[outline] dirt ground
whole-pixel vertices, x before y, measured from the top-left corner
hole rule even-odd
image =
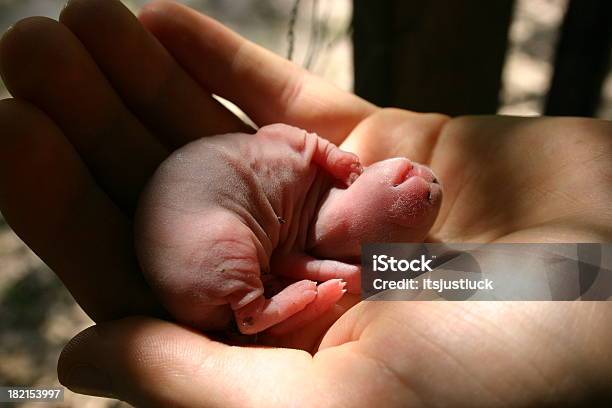
[[[20,241],[0,215],[0,385],[58,386],[55,369],[58,356],[62,348],[73,335],[92,324],[52,272]],[[511,46],[504,74],[503,104],[500,113],[523,115],[538,115],[550,76],[550,65],[558,26],[567,0],[519,0],[511,30]],[[312,71],[327,78],[342,88],[350,90],[352,86],[352,51],[348,34],[351,0],[334,1],[326,0],[320,2],[317,16],[324,26],[325,38],[314,46],[309,42],[312,18],[311,0],[303,0],[296,29],[296,47],[295,62],[304,63],[311,54],[310,67]],[[185,2],[221,20],[247,37],[284,56],[287,50],[287,26],[292,2],[280,0],[254,1],[192,0]],[[31,15],[45,15],[56,18],[64,0],[0,0],[0,31],[20,18]],[[128,405],[116,401],[82,396],[67,392],[63,407],[120,407]],[[612,76],[606,83],[606,95],[599,116],[612,119]],[[134,10],[145,1],[125,2]],[[0,83],[0,96],[8,96]],[[21,407],[40,406],[35,404],[22,404]]]

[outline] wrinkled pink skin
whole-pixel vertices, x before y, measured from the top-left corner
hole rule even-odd
[[[360,268],[359,264],[360,244],[367,242],[422,242],[437,215],[443,194],[431,170],[402,157],[376,163],[363,170],[356,156],[341,150],[318,136],[290,126],[278,124],[261,128],[256,135],[230,134],[200,139],[180,149],[161,165],[141,197],[136,222],[136,247],[142,268],[149,282],[167,309],[178,321],[204,330],[226,328],[234,317],[241,332],[249,335],[271,328],[272,334],[287,332],[317,318],[339,300],[346,291],[359,293]],[[295,281],[270,298],[264,298],[264,282],[279,276]]]

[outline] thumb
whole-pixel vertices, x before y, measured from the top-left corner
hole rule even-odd
[[[286,406],[297,397],[306,402],[314,393],[306,391],[307,378],[312,371],[312,357],[308,353],[297,350],[230,346],[211,340],[203,335],[172,323],[145,317],[131,317],[117,321],[102,323],[86,329],[70,341],[61,354],[58,365],[58,376],[61,383],[75,392],[124,400],[136,406],[176,406],[180,407],[199,406],[213,407],[274,406]]]
[[[356,154],[366,166],[378,161],[394,157],[406,157],[418,163],[429,165],[435,147],[442,130],[449,120],[446,116],[439,114],[425,114],[392,108],[381,109],[364,120],[355,128],[339,148]]]

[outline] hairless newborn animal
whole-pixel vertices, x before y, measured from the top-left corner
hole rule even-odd
[[[148,281],[169,312],[179,321],[201,329],[226,328],[233,312],[240,331],[245,334],[253,334],[270,328],[273,333],[287,332],[315,319],[337,302],[345,292],[360,293],[360,244],[364,242],[418,242],[423,240],[435,220],[442,198],[441,188],[431,170],[402,157],[381,161],[363,169],[357,156],[343,151],[323,138],[291,126],[277,124],[263,127],[254,135],[228,134],[200,139],[178,150],[160,166],[142,195],[136,217],[136,247],[141,266]],[[264,295],[264,281],[270,276],[282,276],[295,281],[268,299]]]

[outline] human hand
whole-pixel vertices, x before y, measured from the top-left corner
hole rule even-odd
[[[63,354],[59,368],[61,381],[83,392],[122,398],[138,405],[155,406],[379,406],[487,407],[566,406],[608,406],[612,398],[609,386],[612,376],[612,328],[609,324],[612,312],[609,302],[361,302],[344,314],[328,329],[329,322],[318,322],[323,337],[320,344],[313,343],[313,356],[296,349],[227,346],[170,323],[144,318],[132,318],[93,327],[77,336]],[[507,197],[508,211],[526,218],[491,217],[490,226],[506,226],[541,214],[553,218],[499,237],[498,241],[608,240],[605,211],[591,213],[591,207],[605,210],[604,203],[591,193],[589,203],[576,204],[583,192],[569,173],[558,179],[553,174],[561,168],[574,169],[582,177],[590,175],[591,187],[607,196],[610,181],[597,175],[610,173],[608,157],[612,147],[606,137],[608,124],[578,119],[466,118],[445,126],[433,149],[442,152],[468,146],[485,149],[490,131],[512,140],[497,160],[512,160],[514,148],[534,177],[520,184],[528,198],[549,183],[557,187],[556,193],[567,196],[567,201],[552,200],[534,201],[532,207]],[[474,200],[455,198],[460,206],[492,198],[475,193],[494,194],[503,189],[483,175],[480,184],[474,176],[462,186],[477,195]],[[382,126],[396,120],[398,138],[414,115],[398,111],[386,111],[375,127],[393,138],[393,129]],[[534,144],[532,137],[545,138],[543,155],[533,152],[532,163],[519,154]],[[315,329],[276,340],[278,345],[304,344],[304,336],[311,336]],[[468,156],[461,160],[466,171],[484,167],[498,167]],[[82,381],[76,367],[97,370],[97,382]],[[586,211],[592,223],[584,229],[576,228]],[[577,138],[567,149],[562,145],[573,136]],[[450,239],[469,241],[479,239],[468,236]],[[363,132],[364,145],[373,133]],[[524,213],[512,207],[511,203],[525,208]],[[519,181],[507,176],[503,181],[513,183]],[[555,221],[555,212],[565,216]],[[578,165],[586,159],[586,168]]]
[[[143,279],[134,256],[132,233],[132,213],[141,189],[158,164],[173,150],[189,141],[203,136],[248,129],[243,123],[211,97],[213,92],[230,98],[244,109],[259,126],[273,122],[293,123],[339,141],[364,117],[377,109],[364,101],[339,91],[288,62],[245,41],[212,20],[206,20],[208,34],[218,42],[208,50],[197,50],[199,58],[206,58],[206,82],[199,83],[183,70],[159,43],[118,0],[108,1],[72,1],[63,12],[59,22],[44,18],[29,18],[18,23],[3,38],[0,48],[0,71],[14,98],[0,103],[0,121],[3,131],[3,148],[0,154],[0,209],[15,231],[59,276],[88,314],[97,321],[137,314],[159,314],[159,307]],[[265,71],[252,68],[265,65]]]
[[[269,403],[275,394],[280,406],[286,397],[316,403],[313,397],[331,406],[340,397],[348,406],[366,393],[380,402],[408,404],[415,395],[430,404],[456,401],[473,406],[477,396],[484,406],[490,399],[504,398],[505,401],[541,401],[548,391],[539,375],[547,375],[541,368],[554,368],[547,377],[551,382],[562,377],[564,381],[557,394],[560,399],[579,386],[583,370],[593,370],[584,387],[585,392],[598,391],[598,386],[610,378],[610,357],[595,359],[610,339],[610,330],[600,323],[611,315],[607,305],[361,303],[326,331],[337,315],[310,328],[312,350],[316,350],[316,339],[326,332],[321,348],[326,348],[312,357],[298,350],[230,348],[174,325],[140,318],[95,327],[68,347],[60,364],[61,379],[77,388],[79,384],[70,381],[69,370],[87,363],[105,371],[115,385],[112,391],[118,396],[137,403],[236,406],[251,401]],[[575,223],[583,220],[584,207],[575,204],[571,193],[563,206],[550,208],[550,202],[544,200],[545,207],[526,207],[519,200],[510,200],[506,217],[481,218],[462,236],[461,227],[478,213],[467,211],[479,198],[485,198],[484,210],[499,211],[498,201],[485,193],[498,193],[497,178],[483,174],[473,155],[461,157],[463,151],[495,150],[488,139],[492,126],[506,137],[501,150],[509,159],[531,146],[532,139],[516,144],[517,152],[509,154],[515,148],[514,138],[562,130],[598,140],[604,150],[595,150],[584,143],[578,155],[573,148],[567,160],[568,165],[581,163],[579,174],[608,189],[590,191],[588,208],[599,208],[598,213],[580,233],[604,238],[609,232],[601,222],[609,220],[600,196],[610,189],[600,175],[610,169],[604,165],[610,148],[601,135],[609,133],[609,125],[590,121],[547,122],[550,128],[542,128],[543,122],[521,119],[466,118],[444,125],[447,119],[395,111],[381,111],[356,98],[336,90],[230,33],[209,20],[170,3],[158,3],[143,13],[143,21],[205,89],[236,101],[259,124],[267,123],[266,116],[276,111],[276,120],[309,128],[337,142],[350,133],[345,146],[359,153],[366,163],[380,157],[408,154],[412,160],[430,162],[450,191],[433,236],[462,241],[511,237],[516,232],[539,238],[551,227],[549,237],[562,236],[571,241]],[[20,234],[56,270],[89,312],[106,318],[130,314],[140,284],[144,307],[135,308],[141,314],[153,303],[132,262],[128,216],[121,214],[83,170],[84,167],[56,127],[30,106],[18,101],[3,105],[1,112],[3,127],[14,142],[2,162],[2,209]],[[56,98],[66,98],[65,89],[77,88],[71,75],[62,86],[55,88],[61,75],[52,83],[43,79],[31,83],[48,87],[41,98],[34,88],[20,96],[47,112],[60,111]],[[115,163],[85,159],[96,180],[111,179],[105,183],[110,195],[134,194],[137,189],[111,188]],[[51,241],[77,203],[106,222],[90,223],[88,216],[66,224],[65,243]],[[536,366],[541,372],[510,357],[509,352],[540,351]],[[437,383],[411,381],[455,372],[441,394]],[[530,215],[524,226],[504,235],[492,234],[514,226],[513,214]],[[501,326],[516,328],[512,333],[491,333],[486,317],[500,319]],[[251,96],[232,88],[240,77],[257,89]],[[34,189],[40,173],[55,181],[47,192]],[[545,228],[540,230],[537,215],[563,214],[562,223],[540,219]],[[575,335],[559,341],[559,326],[573,325]],[[122,144],[133,139],[118,136],[112,151],[130,151]],[[8,179],[6,169],[24,174],[20,186]],[[88,276],[77,275],[96,258],[99,267]],[[39,45],[39,58],[53,65],[57,58],[45,58],[44,51],[55,48]],[[503,387],[518,382],[529,391],[517,396],[514,389]],[[41,32],[29,38],[38,42],[43,38],[51,40],[53,31]],[[448,347],[446,354],[434,352],[428,355],[426,339],[430,346]],[[86,114],[96,110],[90,107],[75,117],[81,125],[88,122]],[[490,360],[498,362],[501,373],[498,377],[492,377]],[[206,382],[207,395],[199,395],[204,384],[194,381],[193,371],[202,376],[197,378]],[[86,81],[85,95],[97,92],[94,81]],[[482,375],[468,383],[461,369]],[[70,120],[53,117],[66,134]],[[435,163],[436,153],[448,151],[439,169]],[[103,21],[106,6],[97,5],[95,17]],[[143,385],[153,380],[164,389],[146,390]],[[39,211],[41,193],[49,209],[47,215]],[[575,184],[553,179],[564,192]],[[172,44],[185,33],[189,45],[181,51],[181,41]],[[333,390],[331,379],[341,379],[341,391]],[[552,178],[555,168],[535,167]],[[270,96],[263,112],[258,95]],[[120,294],[116,309],[107,293]],[[542,187],[523,180],[531,193]],[[210,44],[212,38],[229,45],[224,48]],[[283,339],[283,345],[294,344],[305,339]],[[183,383],[173,374],[190,373]],[[99,393],[109,390],[90,385],[90,391]],[[574,358],[566,351],[578,349],[580,358]],[[583,166],[583,154],[595,164]],[[466,210],[468,217],[456,211],[457,205]],[[238,387],[229,386],[228,381],[242,381]],[[289,109],[275,110],[275,101]],[[33,153],[55,151],[52,157]],[[464,182],[457,175],[474,174]],[[202,55],[210,55],[206,65],[200,59]],[[483,395],[482,387],[490,387],[490,393]],[[79,146],[78,131],[72,144]],[[125,297],[115,287],[126,288]],[[17,87],[6,80],[14,94]],[[14,65],[20,59],[11,57],[9,62]],[[7,61],[3,42],[2,61]],[[72,110],[80,108],[81,103],[72,104]],[[77,16],[87,16],[82,8]],[[567,373],[578,373],[568,379]]]

